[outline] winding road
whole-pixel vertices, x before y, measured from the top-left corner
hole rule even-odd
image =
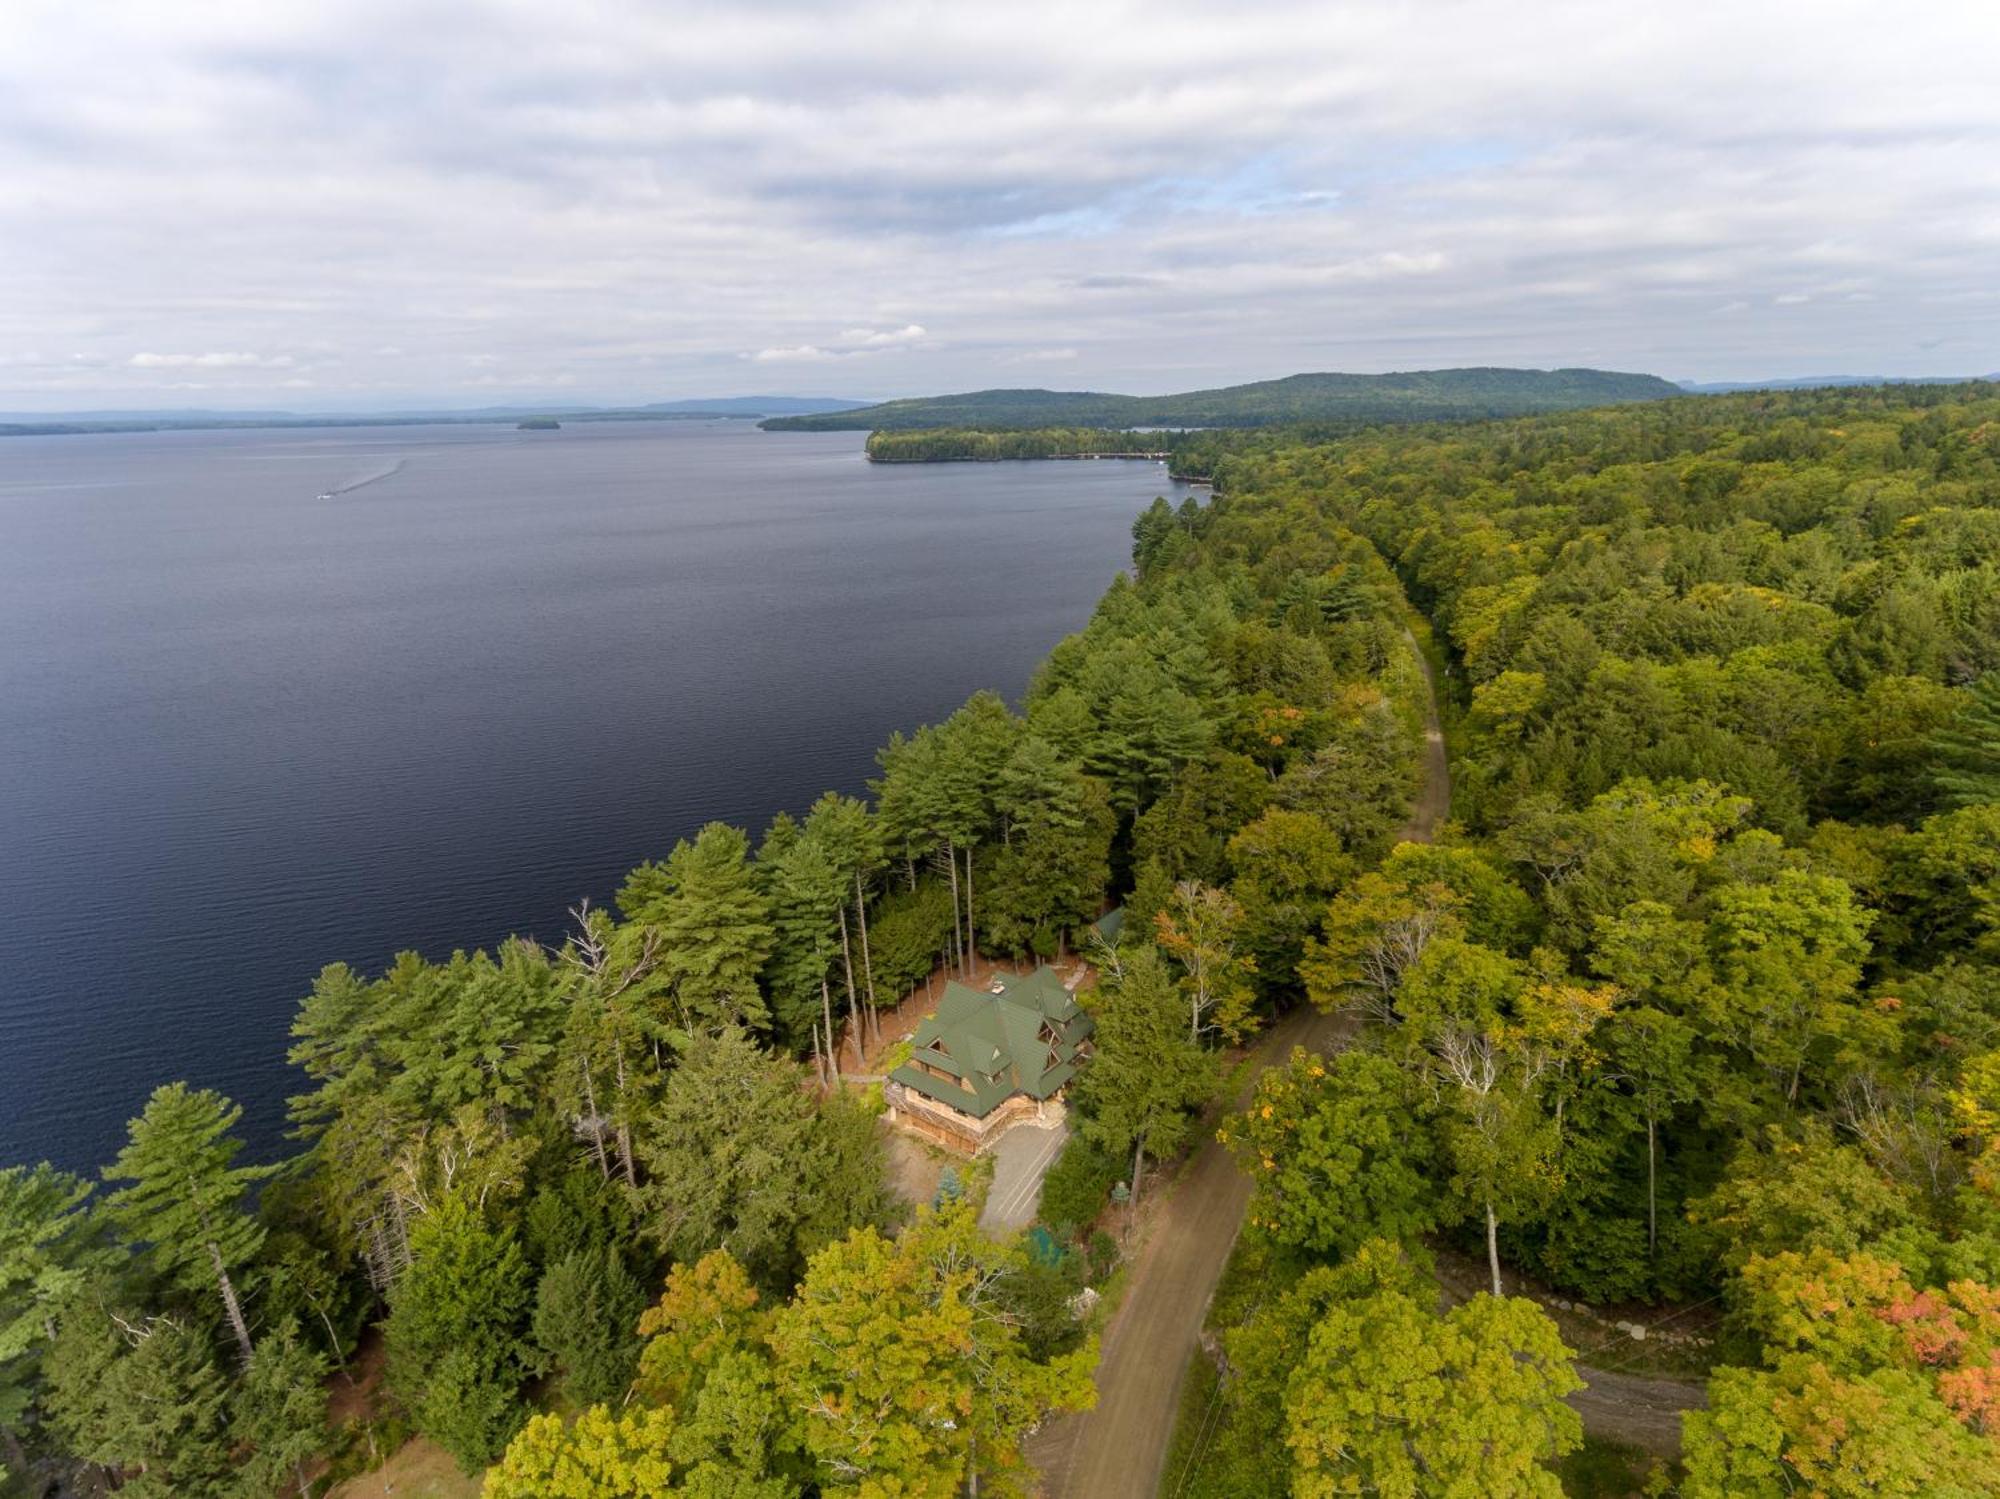
[[[1041,1475],[1044,1499],[1155,1499],[1179,1409],[1182,1385],[1212,1297],[1244,1219],[1253,1184],[1211,1134],[1164,1202],[1132,1268],[1124,1300],[1105,1333],[1096,1377],[1100,1400],[1093,1411],[1055,1418],[1030,1441],[1028,1454]],[[1590,1432],[1666,1454],[1678,1453],[1678,1412],[1700,1402],[1700,1386],[1578,1368],[1588,1387],[1571,1400]],[[1428,693],[1420,790],[1402,841],[1430,842],[1447,816],[1450,798],[1449,769],[1431,669],[1413,634],[1405,634],[1424,671]],[[1306,1011],[1292,1014],[1266,1034],[1255,1051],[1259,1065],[1235,1102],[1243,1107],[1261,1070],[1284,1060],[1296,1044],[1323,1051],[1339,1040],[1347,1019]]]

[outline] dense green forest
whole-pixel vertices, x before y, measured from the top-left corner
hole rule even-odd
[[[917,429],[871,432],[865,446],[869,460],[880,463],[920,463],[1064,458],[1087,454],[1143,454],[1167,450],[1168,434],[1091,428],[1040,428],[1019,430]]]
[[[230,1101],[174,1083],[154,1094],[100,1188],[45,1166],[0,1171],[0,1450],[23,1492],[59,1476],[74,1489],[191,1496],[317,1491],[421,1433],[497,1494],[1024,1494],[1021,1436],[1047,1413],[1089,1403],[1096,1338],[1069,1301],[1116,1271],[1118,1248],[1099,1227],[1116,1187],[1181,1148],[1215,1089],[1225,1044],[1282,1003],[1314,912],[1349,872],[1378,858],[1408,796],[1421,678],[1401,632],[1399,587],[1366,541],[1328,533],[1261,565],[1184,566],[1209,512],[1157,503],[1134,527],[1137,577],[1115,583],[1087,629],[1055,650],[1018,713],[990,695],[884,746],[870,800],[831,794],[755,836],[718,822],[630,874],[612,911],[582,908],[558,949],[523,941],[434,961],[409,953],[377,976],[329,966],[298,1010],[292,1159],[243,1165]],[[974,1228],[978,1173],[947,1173],[934,1201],[907,1202],[886,1174],[879,1084],[841,1082],[881,1040],[879,1014],[935,972],[970,972],[983,956],[1058,958],[1134,878],[1142,920],[1159,911],[1158,940],[1115,958],[1094,995],[1096,1061],[1071,1102],[1079,1140],[1056,1174],[1035,1247]]]
[[[1210,567],[1256,553],[1270,535],[1355,529],[1388,557],[1446,644],[1458,713],[1452,736],[1455,834],[1437,848],[1404,847],[1335,896],[1300,968],[1312,1003],[1353,1017],[1355,1044],[1268,1074],[1228,1137],[1258,1181],[1250,1234],[1282,1294],[1235,1307],[1224,1421],[1188,1493],[1443,1492],[1482,1349],[1474,1328],[1416,1334],[1407,1273],[1424,1243],[1491,1255],[1494,1290],[1524,1274],[1579,1301],[1721,1310],[1706,1412],[1686,1418],[1682,1495],[1975,1495],[2000,1488],[2000,772],[2000,390],[1990,385],[1694,399],[1442,433],[1394,432],[1320,448],[1261,438],[1212,453],[1224,498],[1201,550]],[[1454,1411],[1425,1405],[1426,1379],[1461,1380]],[[1385,1424],[1385,1386],[1427,1436]],[[1545,1444],[1560,1416],[1504,1428]],[[1380,1364],[1348,1361],[1362,1339]]]
[[[1134,569],[1048,658],[1018,711],[990,695],[885,746],[870,799],[829,795],[757,836],[717,823],[630,875],[612,912],[581,908],[567,942],[320,974],[295,1023],[295,1158],[240,1165],[228,1101],[174,1084],[155,1094],[100,1188],[44,1166],[0,1171],[0,1456],[16,1475],[149,1495],[316,1493],[417,1431],[485,1478],[487,1495],[1004,1495],[1030,1491],[1021,1441],[1045,1415],[1089,1404],[1099,1318],[1071,1300],[1087,1284],[1117,1298],[1120,1237],[1157,1194],[1158,1167],[1217,1129],[1256,1183],[1197,1447],[1175,1480],[1189,1495],[1616,1493],[1582,1471],[1577,1368],[1550,1299],[1703,1319],[1709,1398],[1652,1491],[1721,1496],[1981,1496],[2000,1486],[2000,388],[1966,385],[1691,398],[1450,428],[1391,427],[1326,443],[1286,432],[1202,433],[1188,454],[1217,480],[1208,505],[1155,503],[1134,524]],[[1119,945],[1087,944],[1097,1038],[1031,1240],[981,1234],[976,1170],[911,1204],[886,1171],[879,1091],[858,1081],[886,1008],[941,967],[1068,956],[1111,897],[1127,908]],[[1434,843],[1397,843],[1418,784],[1427,637],[1444,687],[1453,819]],[[1302,1005],[1340,1015],[1341,1046],[1279,1059],[1240,1111],[1226,1102],[1235,1046]],[[348,1372],[378,1366],[382,1387],[328,1423]],[[1433,1272],[1447,1260],[1477,1267],[1447,1298]]]
[[[934,428],[997,430],[1030,428],[1243,427],[1316,422],[1371,423],[1479,419],[1679,396],[1681,389],[1658,377],[1587,369],[1537,370],[1470,368],[1374,375],[1315,373],[1218,389],[1155,397],[1023,389],[906,399],[840,412],[772,418],[760,423],[766,429],[801,431],[893,431]]]

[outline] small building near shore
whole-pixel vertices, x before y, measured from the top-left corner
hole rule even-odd
[[[891,1121],[950,1149],[974,1155],[1014,1123],[1029,1121],[1047,1126],[1062,1119],[1064,1090],[1088,1056],[1094,1024],[1053,969],[1045,965],[1029,976],[998,975],[985,990],[949,982],[934,1013],[920,1022],[912,1038],[910,1058],[891,1072],[884,1089]]]

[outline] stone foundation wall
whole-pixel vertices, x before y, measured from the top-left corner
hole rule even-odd
[[[983,1118],[975,1118],[925,1096],[901,1084],[892,1082],[885,1090],[889,1122],[956,1153],[974,1157],[1015,1124],[1030,1121],[1047,1128],[1061,1122],[1067,1112],[1060,1096],[1042,1102],[1022,1093],[1011,1096]]]

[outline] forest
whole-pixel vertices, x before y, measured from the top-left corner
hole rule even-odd
[[[999,431],[942,428],[871,432],[864,448],[870,461],[880,463],[920,463],[1060,458],[1088,454],[1143,454],[1167,449],[1168,434],[1122,430],[1057,427]]]
[[[1133,568],[1045,662],[1018,709],[989,694],[884,746],[870,797],[827,796],[756,835],[717,822],[631,873],[611,910],[580,908],[567,941],[320,973],[294,1024],[293,1157],[243,1163],[229,1100],[172,1082],[157,1091],[97,1184],[38,1165],[0,1170],[0,1456],[19,1491],[317,1495],[420,1433],[499,1499],[528,1495],[1003,1496],[1034,1491],[1023,1442],[1042,1421],[1091,1404],[1098,1334],[1132,1269],[1119,1261],[1176,1159],[1218,1133],[1255,1183],[1247,1223],[1215,1314],[1208,1402],[1176,1492],[1211,1495],[1988,1495],[2000,1485],[2000,388],[1963,385],[1697,397],[1450,427],[1390,426],[1327,442],[1295,431],[1197,433],[1186,454],[1216,481],[1208,504],[1157,502],[1134,522]],[[1073,961],[1082,950],[1097,1036],[1031,1236],[982,1233],[977,1168],[910,1203],[886,1169],[880,1087],[863,1079],[889,1010],[914,988],[992,957]],[[1557,1299],[1711,1330],[1683,1347],[1707,1386],[1671,1461],[1612,1480],[1590,1466]],[[1427,649],[1443,696],[1452,812],[1434,843],[1397,842],[1417,790],[1426,693]],[[1289,1012],[1335,1015],[1339,1043],[1249,1074],[1244,1046]],[[1126,911],[1115,946],[1084,935],[1113,901]]]
[[[1461,421],[1677,397],[1681,388],[1655,376],[1584,369],[1542,370],[1466,368],[1379,375],[1311,373],[1217,389],[1150,397],[1034,389],[1005,389],[893,401],[854,410],[769,418],[759,425],[772,431],[899,431],[941,428],[990,431],[1038,428],[1254,428],[1276,424],[1337,423],[1347,428],[1366,423]]]

